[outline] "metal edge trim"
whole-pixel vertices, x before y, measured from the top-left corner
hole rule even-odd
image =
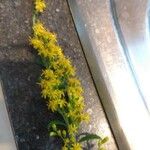
[[[130,150],[129,145],[125,136],[122,129],[121,129],[117,115],[116,111],[115,110],[114,105],[112,101],[105,82],[102,71],[102,68],[99,68],[98,62],[96,61],[96,57],[93,51],[92,45],[84,27],[84,24],[81,16],[79,12],[78,7],[75,1],[73,0],[67,0],[74,23],[77,33],[79,39],[85,56],[90,71],[94,81],[95,86],[105,113],[107,119],[109,123],[110,128],[114,137],[118,149],[125,150]],[[103,62],[100,63],[102,63],[101,66],[103,66]],[[99,85],[96,83],[100,83]]]

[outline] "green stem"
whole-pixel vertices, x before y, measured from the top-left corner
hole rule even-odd
[[[58,109],[58,113],[60,113],[64,120],[68,128],[69,125],[69,123],[68,119],[60,109]]]
[[[36,10],[33,11],[32,19],[32,23],[34,26],[35,22],[36,24],[37,18],[39,14],[40,13],[36,12]]]
[[[36,21],[36,15],[34,11],[32,18],[32,24],[34,25]]]

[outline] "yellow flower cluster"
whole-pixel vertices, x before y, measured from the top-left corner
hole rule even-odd
[[[45,2],[44,0],[35,0],[34,4],[35,2],[35,8],[36,12],[40,13],[43,12],[46,7]]]
[[[77,142],[78,143],[74,143],[70,149],[68,147],[64,145],[62,148],[62,150],[82,150],[82,148],[81,144]],[[69,140],[68,139],[68,141],[69,141]]]
[[[52,33],[45,29],[43,24],[38,20],[36,20],[35,24],[34,22],[33,29],[34,35],[31,39],[30,37],[30,42],[37,51],[39,56],[41,57],[44,63],[45,68],[42,72],[41,76],[41,80],[39,84],[41,88],[41,93],[43,98],[47,100],[47,104],[49,109],[53,112],[59,112],[61,111],[67,123],[67,128],[65,132],[65,130],[57,132],[57,135],[62,136],[64,141],[64,145],[63,149],[67,149],[70,150],[69,146],[70,148],[71,146],[71,150],[81,150],[81,145],[77,142],[75,137],[77,133],[79,126],[82,121],[88,121],[89,119],[89,115],[83,112],[85,106],[82,94],[83,94],[83,90],[81,86],[80,82],[76,77],[75,73],[75,69],[72,65],[70,60],[64,56],[64,55],[60,46],[58,45],[56,35]],[[36,0],[35,3],[35,8],[37,12],[42,12],[45,7],[45,4],[43,0]],[[68,135],[69,136],[64,136],[64,132]]]
[[[80,143],[76,143],[72,145],[74,146],[70,149],[73,150],[82,150],[81,144]]]
[[[59,111],[63,112],[63,114],[68,121],[68,127],[67,131],[70,138],[71,143],[73,148],[71,149],[80,149],[78,144],[75,145],[76,142],[75,135],[77,133],[79,126],[82,121],[88,121],[89,119],[89,115],[83,112],[85,106],[83,96],[82,97],[83,91],[80,82],[75,76],[75,69],[72,65],[70,60],[64,56],[64,55],[61,48],[57,43],[56,35],[46,30],[43,25],[40,21],[37,21],[33,26],[34,35],[33,38],[30,38],[30,42],[44,61],[46,61],[46,65],[44,70],[42,71],[40,84],[42,97],[46,99],[47,101],[48,107],[51,111],[55,112]]]

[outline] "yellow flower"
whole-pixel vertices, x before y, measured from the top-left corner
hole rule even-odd
[[[84,113],[80,115],[81,122],[82,121],[86,121],[84,122],[89,123],[90,119],[90,117],[88,113]]]
[[[42,89],[41,94],[44,99],[45,99],[49,96],[50,90],[48,89]]]
[[[34,48],[37,49],[44,49],[44,43],[40,40],[37,38],[31,38],[30,40],[31,46],[32,44]]]
[[[80,97],[83,91],[82,87],[68,87],[67,90],[68,95],[71,100],[73,98],[78,99]]]
[[[55,72],[56,75],[60,77],[64,76],[64,70],[60,69],[56,69]]]
[[[60,90],[54,90],[52,94],[51,92],[52,96],[51,94],[51,99],[62,99],[60,98],[64,97],[64,92]]]
[[[68,87],[67,91],[68,95],[68,96],[72,98],[75,94],[76,96],[76,90],[72,87]]]
[[[57,60],[58,58],[58,56],[62,55],[61,51],[57,51],[54,49],[50,49],[52,50],[48,49],[48,58]],[[56,65],[57,68],[56,69],[59,67],[57,66]]]
[[[56,112],[58,108],[62,108],[66,105],[66,101],[62,99],[53,99],[55,100],[50,100],[48,103],[48,108],[52,110],[54,112],[55,110]]]
[[[74,76],[75,74],[75,69],[72,65],[69,59],[65,58],[67,59],[64,59],[62,62],[62,66],[63,64],[65,71],[66,69],[66,74],[70,76]]]
[[[46,30],[44,27],[43,23],[42,23],[38,20],[33,26],[33,30],[35,35],[41,37],[42,37],[42,38],[44,41],[47,47],[50,48],[52,46],[56,46],[57,38],[56,40],[57,37],[55,33],[52,33]],[[59,49],[61,49],[60,46]]]
[[[83,96],[80,96],[78,99],[78,101],[77,99],[75,104],[76,106],[74,107],[78,108],[79,111],[82,111],[85,107],[84,101],[83,100]]]
[[[65,146],[64,147],[63,145],[62,150],[70,150]]]
[[[51,100],[56,100],[57,98],[57,100],[62,98],[64,95],[63,91],[59,90],[54,90],[53,87],[48,88],[42,89],[42,93],[41,91],[42,95],[42,97],[45,98],[49,98]]]
[[[53,112],[57,110],[58,108],[58,104],[56,100],[52,100],[48,102],[48,108]]]
[[[56,68],[63,70],[66,75],[69,76],[74,76],[75,74],[75,69],[71,64],[70,60],[64,57],[60,58],[62,59],[59,59],[57,63],[58,63],[58,67]]]
[[[42,79],[39,84],[42,89],[48,89],[52,86],[51,85],[48,81],[49,80]]]
[[[54,87],[58,85],[59,85],[60,81],[58,79],[54,78],[53,79],[49,79],[49,80],[42,79],[40,83],[38,84],[40,85],[42,90],[41,93],[43,98],[47,98],[47,97],[51,99],[56,99],[60,98],[64,95],[63,91],[58,90],[54,90]]]
[[[66,106],[66,102],[65,99],[60,99],[59,102],[59,107],[62,108],[65,106]]]
[[[43,69],[41,76],[45,76],[43,77],[47,79],[53,79],[57,77],[55,76],[53,71],[49,69],[45,69],[44,71]]]
[[[80,81],[74,77],[75,78],[69,78],[68,80],[68,84],[67,93],[70,99],[74,98],[74,99],[78,100],[77,99],[79,100],[80,98],[80,101],[76,101],[76,107],[77,105],[82,106],[79,108],[83,108],[84,106],[83,97],[82,96],[83,90],[81,86]],[[78,104],[83,103],[80,105]]]
[[[82,150],[81,144],[80,143],[77,143],[73,144],[73,145],[71,150]]]
[[[77,132],[78,127],[74,124],[69,124],[68,129],[69,134],[72,135],[76,134]]]
[[[46,7],[45,2],[44,0],[35,0],[35,6],[36,12],[40,12],[39,13],[43,12]]]
[[[81,84],[79,80],[74,77],[75,78],[69,78],[68,82],[69,86],[81,86]]]
[[[38,20],[33,26],[33,30],[35,35],[38,36],[43,36],[44,33],[45,35],[46,30],[41,22]]]
[[[75,120],[77,116],[76,111],[75,110],[72,110],[72,108],[69,109],[69,112],[68,112],[67,117],[70,117],[72,119]],[[68,105],[67,105],[68,106]],[[69,108],[69,107],[68,108]]]
[[[49,43],[51,45],[52,44],[56,44],[57,40],[57,38],[56,34],[51,32],[46,31],[43,33],[43,37],[45,40],[49,40],[47,41],[49,42],[47,46],[49,46]]]
[[[58,46],[55,44],[51,42],[50,41],[47,45],[47,46],[49,50],[49,52],[53,53],[52,52],[56,55],[54,56],[60,57],[60,55],[62,59],[63,54],[62,53],[62,49]],[[61,60],[60,59],[60,61],[61,61]]]
[[[40,83],[39,84],[42,90],[41,93],[43,98],[47,98],[49,94],[53,89],[51,88],[53,88],[51,84],[48,82],[47,81],[47,80],[42,79]]]
[[[38,49],[38,55],[46,58],[47,57],[49,57],[49,53],[47,49]]]

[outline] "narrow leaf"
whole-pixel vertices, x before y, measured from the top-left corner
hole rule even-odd
[[[95,134],[87,134],[87,135],[83,137],[78,141],[81,142],[82,142],[90,140],[95,140],[93,139],[97,140],[95,139],[101,139],[101,137]]]

